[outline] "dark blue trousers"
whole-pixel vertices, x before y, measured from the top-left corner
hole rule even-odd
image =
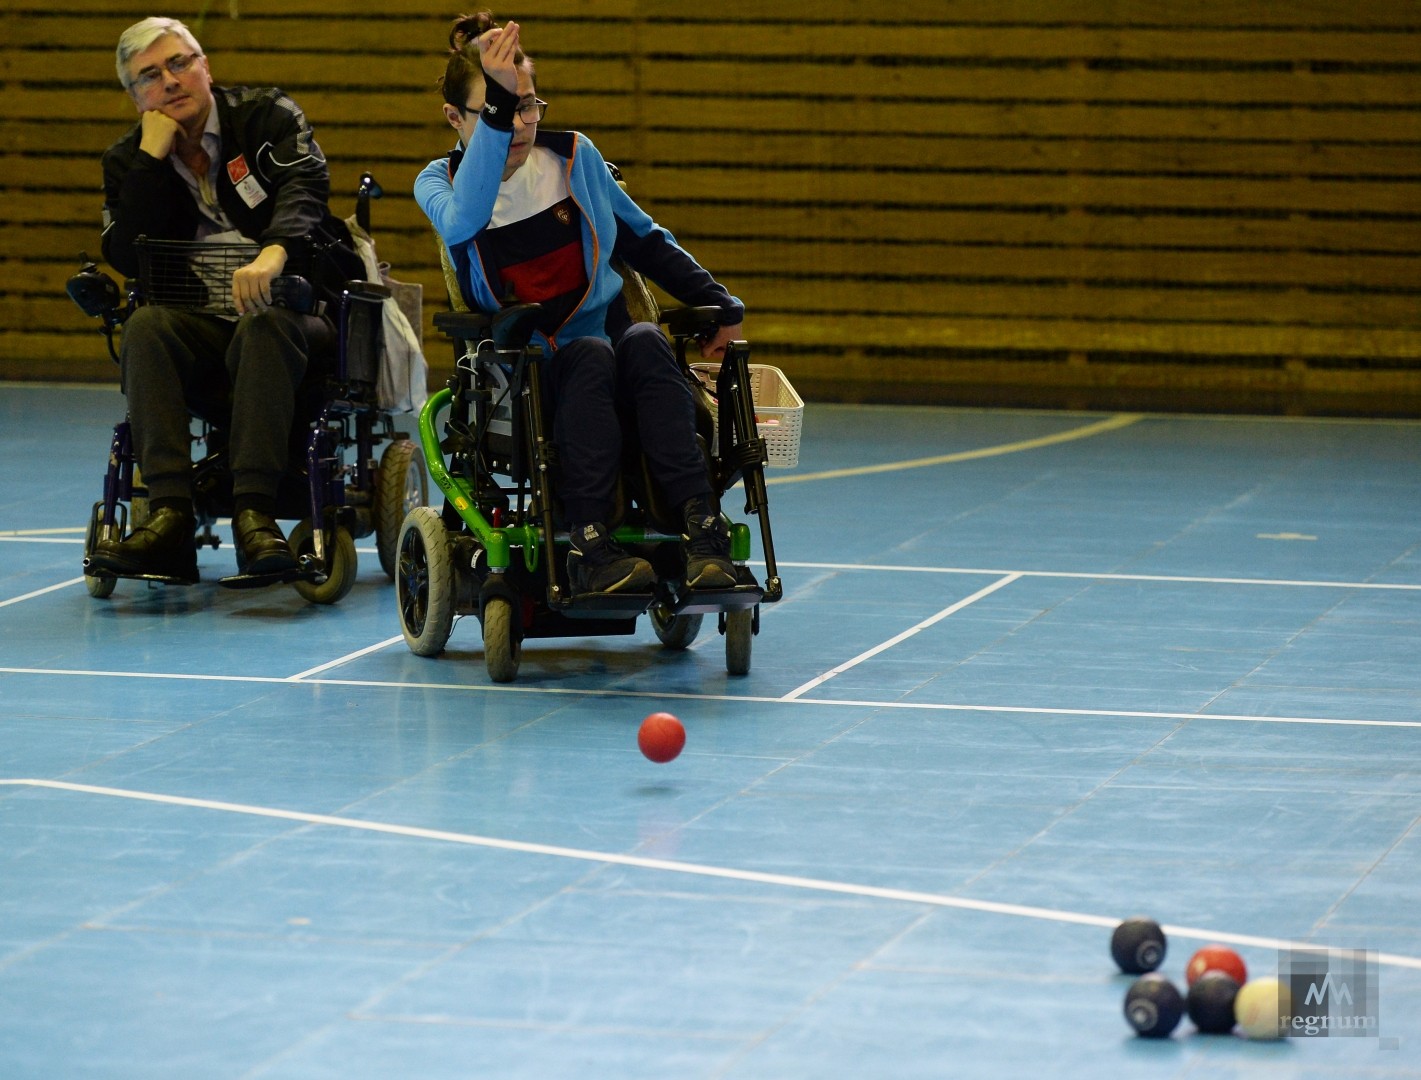
[[[568,524],[606,522],[613,510],[615,487],[623,456],[623,424],[634,431],[653,478],[669,507],[677,507],[693,496],[710,494],[706,465],[695,437],[695,414],[692,394],[668,340],[658,326],[648,323],[633,324],[613,346],[600,338],[581,338],[566,344],[543,363],[543,381],[553,413],[553,438],[560,457],[560,492]]]

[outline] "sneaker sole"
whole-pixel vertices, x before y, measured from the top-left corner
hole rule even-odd
[[[736,576],[732,573],[727,573],[723,568],[711,565],[704,568],[697,577],[686,582],[687,588],[698,589],[722,589],[734,587],[738,584]]]
[[[622,591],[644,591],[656,582],[656,574],[649,564],[643,564],[616,583],[600,591],[607,593]]]

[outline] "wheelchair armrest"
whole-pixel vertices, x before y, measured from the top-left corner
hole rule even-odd
[[[541,310],[541,305],[536,303],[523,303],[503,308],[493,315],[491,323],[491,335],[496,347],[502,349],[514,348],[520,349],[528,345],[534,330],[536,317]]]
[[[344,286],[346,293],[354,299],[366,301],[379,302],[393,297],[393,290],[381,283],[377,282],[354,280],[347,280]]]
[[[478,312],[437,312],[434,317],[435,327],[448,336],[459,340],[477,342],[491,339],[498,349],[521,349],[527,345],[533,332],[536,315],[542,309],[540,304],[517,304],[500,310],[491,316]]]
[[[433,321],[436,328],[447,336],[463,341],[481,341],[490,337],[490,318],[481,312],[463,312],[441,311],[434,314]]]
[[[676,338],[697,337],[710,334],[718,324],[723,309],[713,306],[685,307],[669,309],[662,313],[660,322],[666,325],[671,336]]]

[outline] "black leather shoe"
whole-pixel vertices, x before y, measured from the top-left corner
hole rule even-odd
[[[195,524],[193,516],[178,509],[164,507],[153,511],[149,518],[121,542],[99,540],[86,563],[86,568],[120,577],[139,578],[177,584],[196,584],[199,580],[196,547],[194,542]]]
[[[237,513],[232,522],[238,572],[245,575],[262,575],[282,573],[296,569],[297,561],[277,522],[268,515],[250,508]]]

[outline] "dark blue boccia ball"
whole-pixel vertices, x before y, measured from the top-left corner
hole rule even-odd
[[[1124,1003],[1124,1013],[1127,1021],[1139,1036],[1149,1038],[1168,1038],[1178,1024],[1185,1011],[1185,1001],[1179,991],[1167,978],[1157,973],[1148,973],[1135,980],[1127,992]]]
[[[1124,920],[1116,927],[1111,940],[1111,954],[1118,967],[1126,974],[1141,974],[1158,969],[1164,958],[1167,946],[1165,935],[1158,923],[1148,917],[1138,916]]]
[[[1186,1000],[1186,1007],[1190,1019],[1201,1033],[1212,1034],[1226,1034],[1232,1031],[1235,1025],[1234,1002],[1239,989],[1239,983],[1224,971],[1207,971],[1199,977],[1189,989]]]

